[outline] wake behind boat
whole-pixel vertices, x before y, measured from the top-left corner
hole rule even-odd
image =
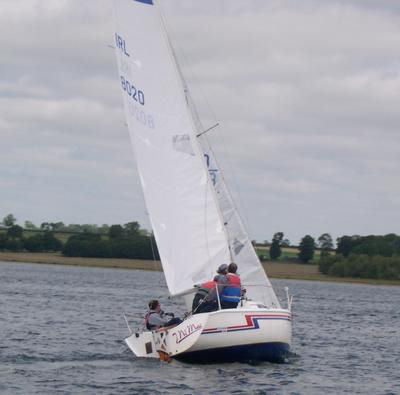
[[[114,0],[116,53],[126,117],[145,199],[168,287],[171,296],[183,296],[189,311],[197,285],[209,281],[220,265],[234,262],[238,265],[242,284],[247,292],[236,309],[222,309],[219,302],[217,311],[188,315],[182,323],[174,327],[132,334],[126,340],[127,345],[138,357],[168,358],[172,357],[201,362],[249,360],[281,361],[287,354],[291,341],[291,301],[288,296],[288,309],[282,308],[267,276],[261,265],[228,190],[216,161],[178,65],[161,16],[158,4],[152,0]]]

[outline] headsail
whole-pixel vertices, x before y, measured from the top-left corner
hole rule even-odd
[[[195,138],[197,133],[184,91],[182,83],[158,9],[152,0],[114,0],[114,9],[116,25],[115,40],[117,59],[124,100],[124,106],[132,143],[135,151],[139,174],[153,230],[157,243],[169,291],[173,295],[189,289],[195,284],[209,279],[221,263],[229,263],[230,259],[228,241],[221,214],[217,206],[215,194],[206,169],[203,153]]]
[[[206,157],[211,179],[217,194],[219,204],[223,217],[225,226],[227,231],[229,244],[233,261],[238,265],[243,286],[247,289],[247,296],[254,300],[263,301],[267,306],[280,307],[279,302],[268,278],[262,266],[256,253],[242,221],[235,206],[231,195],[228,190],[214,155],[205,137],[201,136],[200,140],[202,144],[204,154]]]

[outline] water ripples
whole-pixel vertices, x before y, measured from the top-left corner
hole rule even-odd
[[[170,364],[151,359],[137,359],[126,347],[122,340],[128,333],[123,317],[123,311],[128,315],[132,327],[140,327],[147,300],[160,296],[165,310],[182,312],[183,308],[175,301],[167,300],[167,291],[162,273],[60,266],[0,263],[0,272],[2,308],[0,314],[1,341],[0,346],[0,393],[5,394],[197,394],[272,394],[319,394],[356,393],[393,394],[400,393],[399,310],[400,288],[283,280],[272,281],[281,299],[285,299],[283,287],[288,286],[295,297],[292,353],[284,365],[266,363],[209,365],[192,365],[173,360]]]

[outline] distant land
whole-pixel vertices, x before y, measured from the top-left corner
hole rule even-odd
[[[114,268],[140,270],[161,271],[162,267],[159,261],[128,259],[104,258],[94,258],[66,257],[58,253],[40,253],[18,252],[0,252],[0,262],[33,263],[44,264],[67,265],[89,267]],[[380,285],[391,285],[400,286],[400,281],[390,280],[365,279],[336,277],[325,275],[319,272],[318,265],[307,265],[295,263],[264,261],[262,264],[268,275],[271,278],[333,282],[354,283]]]

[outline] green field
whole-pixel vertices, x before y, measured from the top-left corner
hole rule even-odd
[[[281,250],[282,250],[282,254],[277,261],[284,261],[297,259],[299,251],[300,250],[296,247],[282,247]],[[268,246],[269,247],[256,246],[255,248],[258,255],[262,260],[270,260],[269,251],[270,247]],[[314,259],[310,262],[314,264],[318,263],[320,256],[320,250],[316,249],[314,253]]]

